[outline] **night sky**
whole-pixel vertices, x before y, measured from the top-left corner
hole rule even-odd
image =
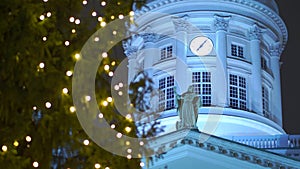
[[[299,14],[300,10],[299,6],[295,2],[297,1],[291,0],[276,0],[277,4],[278,4],[281,18],[284,20],[288,29],[289,36],[287,45],[282,55],[281,56],[281,60],[283,63],[281,67],[281,79],[283,111],[283,126],[285,130],[288,134],[300,134],[300,112],[298,106],[300,106],[300,98],[299,100],[300,94],[300,65],[299,67],[300,56],[297,51],[300,51],[299,41],[300,35],[300,23]]]

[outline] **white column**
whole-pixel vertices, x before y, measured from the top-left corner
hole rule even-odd
[[[137,69],[137,65],[136,62],[137,64],[136,58],[137,60],[137,47],[129,46],[125,49],[125,54],[127,55],[128,59],[128,83],[130,83],[133,79],[137,73],[138,67]]]
[[[270,98],[271,108],[271,112],[276,118],[276,122],[280,125],[282,126],[282,109],[281,90],[280,71],[280,51],[279,44],[275,44],[277,45],[272,45],[270,52],[271,58],[271,68],[274,78],[272,94],[272,98]]]
[[[247,92],[251,92],[253,97],[249,99],[251,99],[251,106],[253,111],[261,115],[263,114],[262,111],[262,79],[261,60],[260,44],[261,34],[261,30],[256,24],[251,27],[249,31],[250,45],[250,53],[252,64],[252,69],[251,82],[250,91]]]
[[[214,79],[215,79],[213,84],[215,89],[214,91],[217,92],[213,95],[217,97],[215,97],[216,105],[222,107],[227,107],[228,105],[228,84],[227,57],[227,30],[229,22],[230,17],[228,16],[223,16],[215,15],[215,19],[214,24],[216,31],[216,37],[215,48],[217,56],[216,57],[216,71]]]
[[[176,58],[176,68],[175,79],[178,85],[180,92],[184,92],[189,88],[187,87],[192,84],[191,79],[192,74],[190,70],[188,69],[187,60],[187,48],[188,44],[187,39],[187,32],[189,28],[189,23],[187,22],[188,16],[183,16],[185,17],[177,18],[178,17],[172,19],[176,33],[176,39],[174,49],[175,49],[174,54]]]
[[[143,50],[144,64],[144,69],[147,69],[152,67],[154,63],[154,57],[158,54],[158,50],[159,49],[155,48],[155,42],[158,40],[159,36],[158,34],[152,33],[146,33],[142,35],[142,37],[144,41],[144,46],[145,46]]]

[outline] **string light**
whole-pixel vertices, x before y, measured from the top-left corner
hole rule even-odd
[[[114,74],[113,72],[109,72],[108,74],[111,78]]]
[[[35,161],[36,162],[33,162],[32,166],[33,164],[33,167],[37,168],[39,165],[39,163]]]
[[[92,17],[93,15],[94,17],[98,15],[97,14],[94,10],[92,13]]]
[[[104,65],[104,70],[107,71],[109,70],[110,66],[108,65]]]
[[[113,101],[112,97],[108,97],[107,100],[108,102],[112,102]]]
[[[89,139],[88,141],[87,139],[83,141],[83,144],[86,146],[88,146],[90,142],[89,143]]]
[[[50,102],[46,102],[45,105],[45,107],[49,109],[50,107],[51,109],[51,105],[52,106]]]
[[[69,70],[69,71],[66,72],[66,75],[69,77],[73,75],[73,72]]]
[[[140,166],[143,167],[146,165],[142,162],[140,162]]]
[[[124,19],[124,15],[122,14],[120,14],[119,17],[119,19]]]
[[[44,36],[42,39],[44,41],[48,40],[46,39],[48,38]]]
[[[106,26],[106,22],[102,21],[101,20],[100,25],[101,27],[105,27]]]
[[[101,3],[101,6],[105,6],[106,4],[105,0],[104,2],[103,0]]]
[[[141,141],[139,142],[140,146],[143,146],[145,144],[143,143],[145,142]]]
[[[45,65],[42,61],[39,65],[39,66],[42,70],[45,66]]]
[[[95,166],[96,169],[98,169],[102,166],[100,164],[96,163]]]
[[[20,146],[19,145],[19,142],[18,141],[14,141],[13,145],[16,147]]]
[[[132,130],[131,127],[125,127],[125,131],[128,133]]]
[[[74,29],[71,30],[72,33],[76,33],[76,30]]]
[[[64,45],[65,43],[65,46],[69,46],[70,44],[70,42],[69,41],[65,41]]]
[[[119,87],[123,88],[122,87],[124,86],[123,83],[120,82],[119,85]]]
[[[100,22],[104,20],[103,19],[102,17],[98,17],[98,21]]]
[[[128,156],[127,154],[127,159],[131,159],[132,157],[133,156],[129,154]]]
[[[117,133],[116,137],[119,138],[121,138],[122,137],[122,133]]]
[[[85,96],[85,101],[88,102],[91,100],[91,96]]]
[[[117,34],[117,31],[114,31],[112,32],[114,36],[115,35]]]
[[[104,117],[102,113],[99,113],[98,117],[101,119]]]
[[[52,13],[51,15],[51,12],[47,12],[46,16],[49,17],[51,17]]]
[[[130,11],[129,14],[130,16],[134,16],[135,12],[134,14],[134,11]]]
[[[88,3],[87,0],[83,0],[82,4],[83,2],[83,5],[86,5]]]
[[[113,66],[117,65],[116,64],[116,62],[114,61],[110,64]]]
[[[119,96],[122,96],[123,94],[122,90],[121,92],[120,90],[118,93]]]
[[[77,109],[73,106],[72,105],[69,109],[71,113],[74,113],[76,110]]]
[[[109,55],[105,52],[103,52],[102,55],[103,58],[107,58],[108,56]]]
[[[37,107],[35,106],[34,105],[33,110],[37,110]]]
[[[46,19],[45,18],[45,16],[44,15],[40,15],[39,19],[42,20]]]
[[[108,107],[108,102],[107,101],[103,101],[102,104],[102,105],[106,107],[107,105]]]
[[[131,142],[127,141],[124,143],[128,146],[131,144],[129,143]]]
[[[113,129],[116,127],[115,124],[111,124],[110,128],[111,127]]]
[[[105,169],[111,169],[109,167],[105,167]]]
[[[8,150],[8,147],[5,145],[2,146],[2,151],[5,152]]]
[[[31,142],[32,140],[33,139],[29,136],[26,136],[25,139],[27,142]]]
[[[120,87],[117,85],[115,85],[114,88],[115,90],[119,90]]]
[[[63,88],[62,91],[64,94],[68,94],[68,89],[67,88]]]
[[[79,60],[80,58],[80,54],[78,53],[77,52],[74,56],[76,60]]]
[[[79,25],[80,23],[80,19],[76,19],[75,22],[75,24]]]
[[[112,15],[111,18],[112,20],[115,19],[115,16]]]
[[[70,21],[71,23],[75,21],[75,18],[74,17],[70,17],[69,19],[69,23]]]
[[[99,37],[95,37],[94,40],[96,42],[98,42],[100,40]]]
[[[132,149],[127,149],[127,153],[132,153]]]
[[[48,0],[43,0],[43,2],[48,2]]]

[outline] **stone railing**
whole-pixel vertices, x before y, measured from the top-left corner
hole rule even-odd
[[[234,136],[232,137],[232,141],[233,141],[244,144],[250,146],[258,148],[268,149],[281,148],[299,148],[300,150],[300,135],[274,135],[272,136]]]

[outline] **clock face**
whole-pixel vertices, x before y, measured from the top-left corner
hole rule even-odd
[[[210,52],[211,52],[213,48],[213,44],[211,40],[207,37],[203,36],[199,36],[195,38],[191,41],[190,46],[190,50],[196,55],[200,56],[204,56],[210,54]]]

